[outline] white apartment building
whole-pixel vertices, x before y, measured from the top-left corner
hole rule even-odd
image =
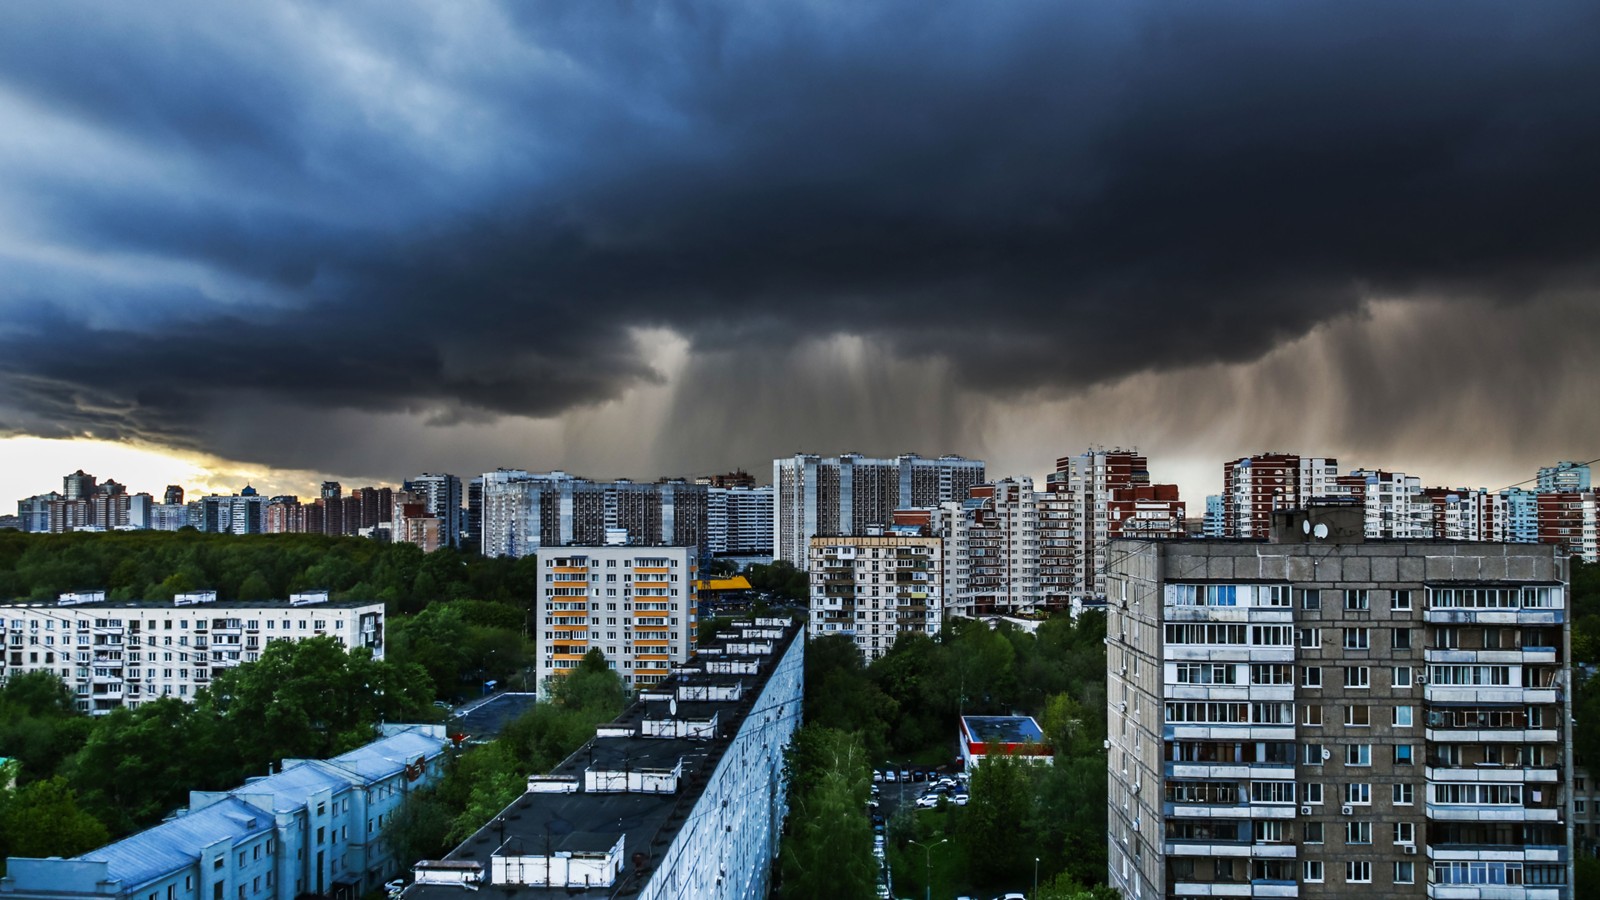
[[[943,616],[943,540],[937,537],[891,534],[813,538],[810,543],[810,634],[815,637],[837,634],[850,634],[869,662],[886,653],[901,632],[937,633]]]
[[[1417,476],[1374,470],[1355,470],[1351,476],[1365,479],[1364,500],[1366,536],[1370,538],[1399,539],[1423,539],[1433,537],[1431,502],[1422,492],[1420,480]]]
[[[461,479],[455,475],[439,473],[424,473],[405,481],[403,488],[419,500],[430,515],[440,520],[441,540],[450,546],[457,547],[461,544],[463,495]]]
[[[549,678],[563,675],[577,667],[589,650],[599,649],[630,688],[662,682],[674,664],[684,662],[694,650],[699,602],[693,585],[698,576],[698,554],[695,547],[625,546],[569,547],[543,552],[539,558],[540,583],[538,617],[541,652],[536,671],[542,693]]]
[[[707,515],[706,552],[712,556],[727,555],[745,556],[750,555],[772,556],[774,492],[771,486],[757,487],[707,487]]]
[[[308,592],[277,602],[217,601],[215,591],[181,594],[173,601],[105,601],[103,592],[62,595],[57,603],[0,603],[1,678],[30,671],[51,671],[75,692],[78,709],[98,715],[167,696],[190,701],[220,670],[256,660],[268,642],[331,634],[347,647],[364,647],[383,658],[385,604],[375,601],[329,601],[327,592]]]
[[[946,502],[966,500],[969,488],[985,481],[985,462],[949,455],[933,460],[909,453],[892,459],[871,459],[855,453],[826,458],[813,454],[798,454],[773,461],[773,487],[775,491],[773,549],[774,555],[804,570],[809,562],[809,540],[815,536],[843,536],[864,534],[891,526],[894,510],[910,508],[933,509]]]
[[[1570,655],[1566,561],[1549,546],[1441,541],[1365,541],[1361,508],[1348,506],[1279,513],[1270,541],[1120,542],[1108,585],[1107,656],[1109,882],[1128,898],[1377,896],[1473,900],[1571,897],[1573,862]]]
[[[943,559],[945,609],[950,613],[969,617],[1035,611],[1044,605],[1041,578],[1040,511],[1032,480],[1023,476],[972,487],[965,503],[943,503],[938,520],[944,541]]]

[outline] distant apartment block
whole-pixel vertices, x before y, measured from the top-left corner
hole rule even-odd
[[[33,900],[272,900],[305,896],[362,897],[405,869],[412,861],[396,859],[383,840],[383,832],[411,792],[433,785],[444,772],[447,742],[443,725],[384,725],[382,738],[348,753],[324,760],[283,760],[280,771],[226,792],[191,791],[189,806],[164,823],[71,859],[10,858],[0,886],[0,897]]]
[[[736,486],[714,486],[707,487],[707,525],[705,551],[710,556],[772,556],[774,494],[772,487]]]
[[[640,691],[636,702],[551,772],[530,774],[525,792],[442,859],[417,861],[402,900],[460,900],[467,897],[538,898],[602,897],[635,900],[754,900],[772,895],[771,877],[788,808],[783,756],[801,719],[805,643],[798,625],[788,618],[757,618],[733,622],[672,671],[671,678]]]
[[[1283,509],[1304,508],[1312,502],[1346,494],[1348,489],[1338,483],[1337,459],[1309,457],[1283,453],[1264,453],[1224,463],[1223,530],[1221,536],[1245,538],[1264,537],[1269,533],[1272,512]]]
[[[610,532],[626,532],[628,543],[643,545],[706,547],[709,487],[675,479],[647,484],[628,481],[594,482],[561,472],[539,473],[503,469],[482,475],[480,524],[483,555],[525,557],[544,547],[597,546],[604,544]]]
[[[943,546],[944,606],[945,612],[969,617],[1041,610],[1046,605],[1041,583],[1040,515],[1032,480],[1024,477],[1003,479],[971,487],[966,502],[943,504],[940,517]]]
[[[800,454],[773,460],[773,485],[775,492],[773,547],[775,556],[803,569],[809,564],[809,542],[812,537],[862,535],[874,528],[889,527],[897,509],[914,508],[933,509],[945,502],[964,502],[971,487],[985,481],[985,463],[954,455],[931,460],[911,453],[891,459],[874,459],[851,453],[829,458],[811,454]]]
[[[540,584],[537,621],[541,630],[537,677],[542,693],[548,678],[562,676],[578,666],[587,652],[598,648],[631,689],[664,680],[673,665],[687,660],[695,645],[698,609],[694,583],[698,578],[698,553],[695,547],[626,546],[571,547],[539,553]]]
[[[1582,493],[1591,491],[1591,472],[1588,464],[1569,461],[1561,461],[1552,466],[1539,468],[1536,478],[1536,488],[1538,493]]]
[[[4,644],[0,680],[24,672],[47,671],[57,675],[74,692],[78,709],[97,716],[167,696],[189,701],[221,670],[256,660],[268,641],[331,635],[349,648],[366,647],[381,659],[384,646],[384,604],[379,601],[329,601],[326,591],[294,595],[288,602],[262,603],[216,600],[215,591],[181,594],[173,601],[106,601],[103,591],[63,595],[57,603],[0,603],[0,638]]]
[[[1597,495],[1592,492],[1543,492],[1536,495],[1538,515],[1538,531],[1540,543],[1556,545],[1564,554],[1579,556],[1588,562],[1600,561],[1600,548],[1597,544]]]
[[[424,473],[404,481],[403,489],[422,505],[427,514],[440,520],[439,530],[443,544],[453,547],[460,546],[463,523],[463,492],[461,479],[456,475],[437,473]]]
[[[809,574],[810,602],[809,633],[814,637],[841,634],[850,635],[868,662],[885,654],[901,632],[936,634],[943,618],[943,540],[938,537],[889,533],[878,535],[819,537],[811,539]]]
[[[1110,883],[1126,897],[1300,897],[1563,898],[1572,896],[1571,713],[1567,562],[1550,546],[1441,541],[1368,541],[1363,508],[1317,508],[1278,512],[1268,541],[1117,542],[1109,585],[1107,653]]]
[[[1147,458],[1134,451],[1117,449],[1109,451],[1091,450],[1076,456],[1058,458],[1056,472],[1049,477],[1052,488],[1070,497],[1071,571],[1070,596],[1079,599],[1104,597],[1109,543],[1117,537],[1184,538],[1186,507],[1176,485],[1152,483]]]

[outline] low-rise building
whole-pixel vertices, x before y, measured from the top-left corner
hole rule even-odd
[[[33,900],[273,900],[310,894],[355,897],[380,887],[411,861],[395,859],[383,841],[383,831],[409,793],[433,783],[442,775],[448,744],[443,725],[384,725],[381,738],[346,754],[324,760],[284,760],[279,772],[223,792],[191,792],[189,807],[160,825],[70,859],[10,858],[0,886],[0,897]]]
[[[961,716],[959,722],[959,735],[960,754],[966,770],[970,772],[987,759],[998,756],[1009,756],[1028,763],[1054,764],[1054,750],[1045,743],[1042,730],[1031,716]]]
[[[784,752],[801,720],[805,642],[789,618],[757,618],[735,622],[699,648],[695,659],[676,667],[668,680],[641,691],[636,702],[552,772],[528,777],[527,791],[443,859],[418,862],[402,900],[458,900],[478,896],[518,900],[577,897],[640,900],[761,898],[769,895],[771,873],[787,811]]]
[[[296,594],[284,602],[217,601],[215,591],[180,594],[172,601],[109,601],[101,591],[61,595],[57,603],[0,603],[0,680],[24,672],[47,671],[57,675],[75,693],[79,710],[99,715],[166,696],[190,701],[219,670],[256,660],[268,641],[330,635],[349,648],[366,647],[378,658],[383,657],[385,607],[381,601],[330,601],[327,591]]]

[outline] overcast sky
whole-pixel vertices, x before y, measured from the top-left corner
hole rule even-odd
[[[1380,2],[582,2],[382,3],[7,4],[0,12],[0,437],[3,497],[46,491],[80,463],[73,447],[19,439],[72,438],[134,446],[216,478],[302,491],[314,477],[391,483],[422,470],[471,473],[501,465],[642,478],[746,468],[768,476],[772,457],[799,451],[983,455],[994,473],[1041,474],[1088,445],[1136,445],[1191,495],[1218,490],[1223,459],[1276,448],[1417,473],[1428,483],[1502,487],[1557,459],[1600,457],[1600,254],[1600,7],[1588,0],[1435,4]]]

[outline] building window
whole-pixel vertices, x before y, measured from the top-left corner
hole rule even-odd
[[[1301,725],[1306,726],[1320,726],[1323,724],[1322,717],[1322,707],[1318,704],[1308,704],[1302,707],[1301,721]]]
[[[1303,628],[1299,630],[1299,646],[1303,649],[1320,649],[1321,643],[1320,632],[1320,628],[1311,627],[1313,628]]]
[[[1319,805],[1323,803],[1323,784],[1319,782],[1307,782],[1302,785],[1303,802],[1306,804],[1314,804]]]
[[[1324,843],[1324,823],[1320,822],[1308,822],[1304,824],[1304,843],[1311,844],[1320,844]]]
[[[1372,766],[1371,758],[1372,744],[1346,744],[1345,748],[1345,765],[1357,767]]]
[[[1345,785],[1344,803],[1352,805],[1371,805],[1371,785],[1367,783],[1350,783]]]
[[[1370,689],[1370,668],[1365,666],[1346,666],[1344,671],[1345,688]]]
[[[1309,688],[1318,688],[1322,687],[1322,670],[1320,666],[1306,666],[1302,668],[1302,675],[1301,686]]]
[[[1398,861],[1394,863],[1394,884],[1412,884],[1415,880],[1415,863],[1411,861]]]
[[[1370,727],[1370,706],[1362,704],[1353,704],[1345,707],[1344,724],[1348,727]]]
[[[1367,821],[1350,821],[1345,823],[1345,842],[1349,845],[1367,845],[1372,843],[1372,823]]]
[[[1412,805],[1414,802],[1414,785],[1407,783],[1397,783],[1392,786],[1392,802],[1396,805]]]
[[[1307,743],[1303,745],[1304,754],[1303,759],[1303,765],[1314,766],[1319,766],[1324,764],[1324,749],[1322,745],[1317,743]]]
[[[1369,598],[1367,589],[1348,589],[1343,592],[1344,608],[1348,610],[1369,610]]]
[[[1400,666],[1392,668],[1392,686],[1396,688],[1411,687],[1413,682],[1413,674],[1412,667],[1408,666]]]
[[[1411,765],[1413,762],[1413,746],[1408,744],[1394,745],[1394,763],[1397,765]]]
[[[1324,865],[1322,861],[1318,860],[1306,860],[1303,864],[1303,881],[1310,883],[1320,883],[1324,881]]]
[[[1412,609],[1412,590],[1397,590],[1392,593],[1391,609],[1398,611],[1408,611]]]
[[[1302,608],[1309,610],[1320,609],[1321,605],[1320,592],[1314,589],[1302,591]]]
[[[1393,843],[1397,845],[1411,845],[1415,843],[1415,838],[1414,823],[1410,822],[1396,822],[1393,826]]]
[[[1363,627],[1344,628],[1344,650],[1367,650],[1370,646],[1370,629]]]
[[[1392,631],[1392,647],[1396,650],[1410,650],[1412,647],[1412,629],[1408,628],[1394,628]]]
[[[1393,725],[1396,727],[1413,727],[1414,710],[1412,706],[1406,705],[1393,707]]]

